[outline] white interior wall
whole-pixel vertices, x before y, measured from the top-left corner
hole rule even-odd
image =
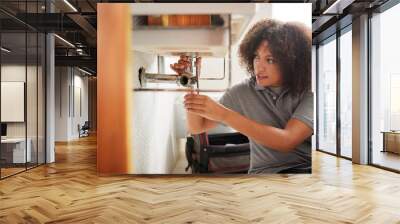
[[[2,65],[1,68],[1,80],[4,81],[11,81],[26,82],[25,78],[26,72],[26,68],[27,70],[29,75],[33,70],[33,69],[37,69],[32,66],[25,67],[25,65],[20,65],[16,64],[14,65]],[[7,137],[25,137],[25,122],[7,122]],[[28,92],[28,96],[35,94],[33,93],[29,94]],[[2,110],[6,110],[8,108],[1,108]]]
[[[70,141],[79,137],[78,128],[78,124],[83,125],[88,119],[88,78],[85,76],[77,69],[69,67],[56,67],[55,72],[55,113],[55,141]],[[80,112],[78,106],[82,105],[82,115]],[[80,95],[82,97],[76,97]]]
[[[69,97],[68,93],[69,77],[69,71],[68,67],[56,67],[55,70],[55,141],[69,141],[68,134],[68,121],[69,113],[68,109],[69,103],[68,104]]]
[[[88,77],[86,76],[81,76],[83,75],[79,71],[75,70],[74,75],[74,90],[73,95],[74,103],[70,104],[74,105],[71,122],[71,128],[72,126],[71,132],[72,138],[78,138],[79,136],[78,127],[78,123],[81,127],[85,122],[86,121],[88,121]]]

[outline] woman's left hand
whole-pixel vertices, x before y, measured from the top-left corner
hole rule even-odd
[[[226,108],[217,102],[216,102],[209,97],[204,95],[195,94],[193,92],[186,94],[184,98],[185,98],[184,102],[186,110],[191,113],[193,113],[206,118],[213,121],[222,122],[223,119],[226,115],[228,111]]]

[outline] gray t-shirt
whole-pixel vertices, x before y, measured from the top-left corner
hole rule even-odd
[[[219,102],[226,107],[239,113],[257,122],[279,128],[283,129],[291,118],[298,119],[313,129],[313,94],[310,92],[300,95],[294,96],[288,93],[288,89],[283,89],[279,87],[263,87],[256,84],[255,78],[248,78],[242,82],[228,89],[220,99]],[[296,147],[296,149],[289,152],[281,152],[261,145],[250,139],[250,166],[249,173],[276,173],[286,169],[300,167],[311,167],[311,137]]]

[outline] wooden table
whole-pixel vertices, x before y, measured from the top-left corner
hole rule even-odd
[[[380,132],[383,133],[383,148],[382,152],[390,152],[398,154],[400,154],[400,131],[384,131]]]

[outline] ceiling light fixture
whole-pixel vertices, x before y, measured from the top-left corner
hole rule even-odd
[[[78,10],[69,2],[67,1],[69,0],[64,0],[64,3],[68,5],[74,12],[78,12]]]
[[[90,76],[94,75],[93,74],[89,72],[78,67],[78,71],[79,70],[84,73]]]
[[[76,51],[78,55],[86,55],[83,50],[84,49],[78,48],[77,47]]]
[[[322,14],[326,15],[327,14],[342,14],[344,9],[354,2],[354,0],[337,0],[327,8]]]
[[[56,34],[53,35],[65,43],[73,48],[75,48],[75,45],[74,45],[65,39],[60,36]]]
[[[7,53],[10,53],[12,51],[4,47],[1,47],[1,51],[3,51]]]

